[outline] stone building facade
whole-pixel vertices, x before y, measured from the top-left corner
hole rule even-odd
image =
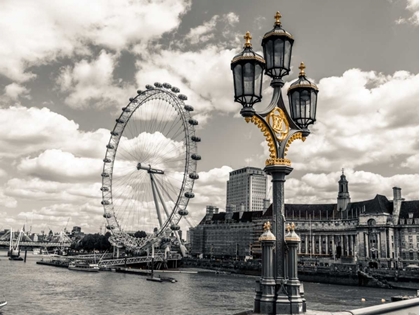
[[[294,222],[296,226],[296,233],[302,238],[298,248],[298,253],[301,263],[320,264],[343,263],[368,265],[375,268],[402,268],[410,264],[418,264],[419,258],[419,200],[405,201],[401,195],[401,188],[393,187],[393,200],[388,200],[384,195],[377,195],[371,200],[351,202],[346,178],[343,172],[339,182],[337,204],[285,204],[285,216],[287,222]],[[212,258],[242,258],[252,255],[255,259],[261,255],[261,248],[257,238],[262,232],[263,223],[272,220],[272,210],[271,206],[265,211],[226,212],[208,213],[196,227],[190,229],[191,237],[191,255]]]

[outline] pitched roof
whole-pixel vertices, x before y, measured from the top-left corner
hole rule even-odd
[[[401,206],[400,217],[401,218],[406,218],[410,217],[408,215],[409,213],[413,213],[413,218],[419,218],[419,201],[417,200],[415,201],[403,201]]]
[[[385,213],[392,214],[393,210],[393,202],[388,200],[386,196],[380,195],[376,195],[374,199],[358,202],[353,202],[349,204],[346,210],[350,212],[353,208],[356,212],[360,211],[360,213],[370,214],[374,214]]]

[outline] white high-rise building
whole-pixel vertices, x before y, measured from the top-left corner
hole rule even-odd
[[[241,169],[235,170],[229,173],[229,179],[227,183],[227,188],[226,211],[231,212],[258,211],[264,211],[264,199],[266,198],[267,186],[267,174],[261,169],[253,167],[246,167]]]

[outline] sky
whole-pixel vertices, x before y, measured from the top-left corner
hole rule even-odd
[[[369,200],[380,194],[392,199],[392,187],[399,186],[405,200],[418,200],[419,50],[419,0],[322,0],[318,1],[182,0],[89,0],[36,1],[26,0],[2,0],[0,4],[0,186],[0,229],[31,227],[33,232],[68,229],[76,225],[90,233],[104,232],[104,222],[100,188],[104,154],[115,120],[137,90],[155,82],[167,82],[179,88],[194,108],[193,116],[199,123],[195,132],[203,139],[197,150],[202,157],[197,170],[200,177],[194,185],[195,198],[189,204],[189,221],[194,226],[204,217],[206,205],[214,205],[225,211],[226,185],[230,171],[247,166],[264,167],[269,151],[263,136],[255,125],[246,123],[239,113],[241,105],[233,101],[233,87],[230,61],[242,49],[245,31],[251,31],[254,50],[262,55],[261,39],[273,26],[276,10],[282,13],[282,25],[294,38],[291,73],[285,78],[284,99],[288,85],[296,79],[300,62],[305,61],[307,77],[319,87],[317,122],[310,128],[311,134],[304,143],[296,141],[290,146],[288,156],[295,170],[286,178],[285,203],[336,203],[339,176],[344,167],[352,201]],[[264,81],[262,103],[255,108],[263,108],[272,99],[268,76]]]

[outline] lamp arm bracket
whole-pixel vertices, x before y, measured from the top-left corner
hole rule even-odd
[[[255,113],[254,116],[250,117],[245,117],[246,122],[249,123],[250,121],[256,125],[263,133],[266,139],[267,145],[268,145],[270,154],[269,153],[270,158],[274,159],[279,156],[278,155],[278,149],[276,137],[273,130],[263,117],[259,114]]]
[[[281,90],[281,86],[278,85],[273,87],[273,93],[271,101],[267,107],[265,109],[258,113],[260,116],[265,117],[276,107],[279,102],[279,98],[280,100],[282,97]]]
[[[291,143],[296,140],[300,138],[303,142],[307,139],[303,135],[300,129],[295,129],[291,128],[287,136],[283,141],[279,142],[279,146],[278,151],[281,156],[280,157],[284,158],[287,154],[288,149]]]
[[[277,106],[283,110],[285,114],[287,121],[288,119],[289,126],[293,129],[300,131],[302,129],[298,126],[297,126],[290,116],[289,111],[287,110],[282,97],[281,97],[280,98],[278,101]],[[280,93],[280,97],[281,95]]]

